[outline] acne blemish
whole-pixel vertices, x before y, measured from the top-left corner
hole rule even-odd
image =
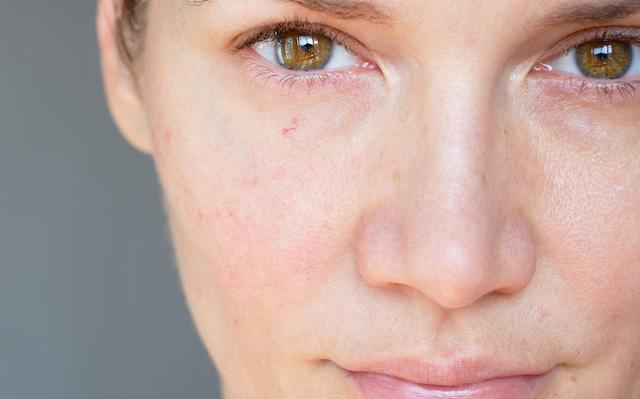
[[[292,123],[288,126],[283,128],[281,132],[283,137],[293,139],[293,134],[298,128],[298,118],[294,117],[291,122]]]
[[[282,135],[286,137],[288,137],[298,128],[294,126],[295,127],[286,127],[282,129]]]

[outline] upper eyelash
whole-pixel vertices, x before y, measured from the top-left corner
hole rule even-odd
[[[616,28],[595,28],[573,34],[568,39],[564,39],[551,47],[551,49],[543,59],[542,63],[548,62],[556,59],[561,56],[566,55],[581,45],[593,40],[614,41],[621,41],[631,43],[640,46],[640,29],[632,27],[618,27]],[[633,34],[623,30],[632,30],[637,31]]]
[[[281,21],[264,25],[254,29],[236,38],[232,44],[232,51],[236,53],[257,43],[274,40],[281,34],[285,32],[294,30],[309,35],[320,34],[325,36],[334,42],[340,45],[345,46],[348,50],[353,52],[346,35],[324,24],[312,22],[306,19],[299,17],[294,17],[293,19]]]

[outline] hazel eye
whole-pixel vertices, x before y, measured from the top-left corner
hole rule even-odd
[[[289,69],[296,70],[309,70],[322,69],[327,63],[331,57],[333,44],[329,38],[320,34],[311,35],[301,34],[294,31],[290,31],[277,36],[276,41],[276,54],[279,64]]]
[[[333,69],[357,66],[363,62],[345,47],[337,43],[322,33],[307,33],[295,30],[287,30],[276,34],[274,38],[255,43],[252,47],[256,53],[263,58],[288,70],[307,71]]]
[[[634,74],[640,73],[640,50],[638,46],[628,42],[617,40],[607,40],[599,39],[586,42],[572,49],[565,55],[561,57],[549,65],[552,69],[582,76],[587,78],[608,80],[621,79]]]

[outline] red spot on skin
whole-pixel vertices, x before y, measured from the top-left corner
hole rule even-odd
[[[292,119],[291,126],[289,127],[284,127],[282,130],[282,134],[283,136],[288,138],[292,138],[292,133],[296,131],[298,127],[298,119],[299,118],[295,117]]]
[[[297,129],[297,127],[286,127],[282,129],[282,132],[283,136],[287,137],[291,133]]]
[[[164,144],[168,144],[172,142],[173,137],[173,133],[169,130],[165,130],[162,134],[162,140]]]
[[[543,307],[539,316],[540,321],[542,321],[548,318],[551,314],[550,310],[548,308],[544,307]]]

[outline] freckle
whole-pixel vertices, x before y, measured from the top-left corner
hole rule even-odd
[[[394,170],[393,177],[392,175],[394,181],[399,182],[402,178],[400,171],[396,170],[395,172]]]

